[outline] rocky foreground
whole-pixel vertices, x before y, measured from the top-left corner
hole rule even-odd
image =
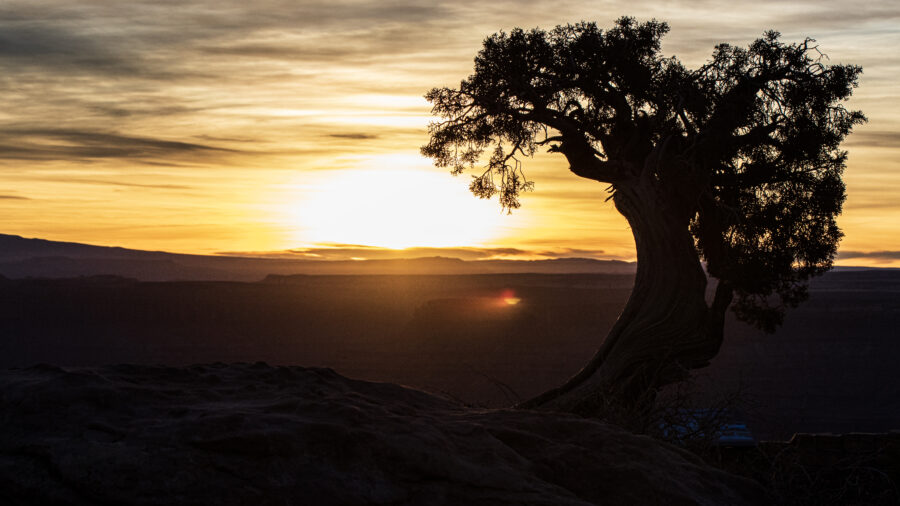
[[[125,365],[73,370],[42,366],[0,372],[0,505],[64,504],[169,505],[177,504],[330,505],[382,504],[401,505],[735,505],[767,503],[759,486],[711,467],[689,453],[599,422],[560,414],[506,410],[478,410],[398,385],[350,380],[328,369],[271,366],[259,364],[204,365],[180,368]]]

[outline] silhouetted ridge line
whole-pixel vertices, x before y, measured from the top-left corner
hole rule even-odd
[[[444,256],[358,260],[319,260],[287,257],[193,255],[131,249],[32,239],[11,235],[0,235],[0,274],[13,279],[30,278],[68,278],[99,275],[113,275],[145,281],[258,281],[271,274],[278,275],[305,274],[309,275],[420,274],[458,275],[504,273],[578,273],[629,274],[634,272],[634,264],[615,260],[599,260],[583,258],[565,258],[538,260],[467,260]]]

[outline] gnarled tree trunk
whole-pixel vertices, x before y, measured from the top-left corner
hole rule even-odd
[[[634,405],[651,401],[658,388],[684,378],[687,370],[704,366],[717,354],[722,341],[724,313],[731,300],[731,290],[725,285],[718,286],[713,303],[708,307],[705,298],[707,281],[688,227],[690,218],[678,210],[652,180],[618,187],[613,198],[617,209],[626,217],[633,231],[637,254],[637,269],[633,291],[622,313],[593,358],[579,373],[562,386],[523,403],[519,407],[546,409],[591,414],[601,412],[610,405]]]

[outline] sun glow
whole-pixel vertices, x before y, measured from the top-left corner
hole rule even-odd
[[[445,173],[408,169],[330,171],[322,174],[318,180],[301,185],[303,201],[294,205],[292,215],[298,229],[296,236],[298,242],[309,244],[351,244],[400,249],[410,247],[478,246],[497,237],[503,225],[504,216],[495,200],[488,201],[476,199],[468,190],[466,179],[453,177]]]

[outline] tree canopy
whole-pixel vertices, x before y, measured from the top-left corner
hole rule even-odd
[[[559,26],[549,31],[517,29],[488,36],[475,59],[474,72],[456,88],[434,88],[426,96],[440,120],[429,125],[430,140],[421,152],[456,174],[475,169],[470,189],[481,198],[497,195],[504,209],[519,208],[519,195],[533,186],[522,171],[522,161],[543,147],[563,155],[575,175],[608,184],[612,199],[629,220],[638,241],[641,227],[626,212],[626,196],[681,224],[690,233],[697,256],[705,263],[707,272],[736,297],[733,307],[739,318],[771,332],[781,322],[786,308],[795,306],[806,297],[808,278],[830,269],[842,234],[835,222],[846,196],[842,176],[847,156],[839,144],[865,116],[844,107],[862,72],[857,65],[830,64],[811,38],[797,43],[782,43],[779,32],[769,31],[745,48],[720,43],[708,62],[690,71],[678,59],[661,55],[661,39],[669,28],[667,23],[622,17],[608,31],[588,22]]]

